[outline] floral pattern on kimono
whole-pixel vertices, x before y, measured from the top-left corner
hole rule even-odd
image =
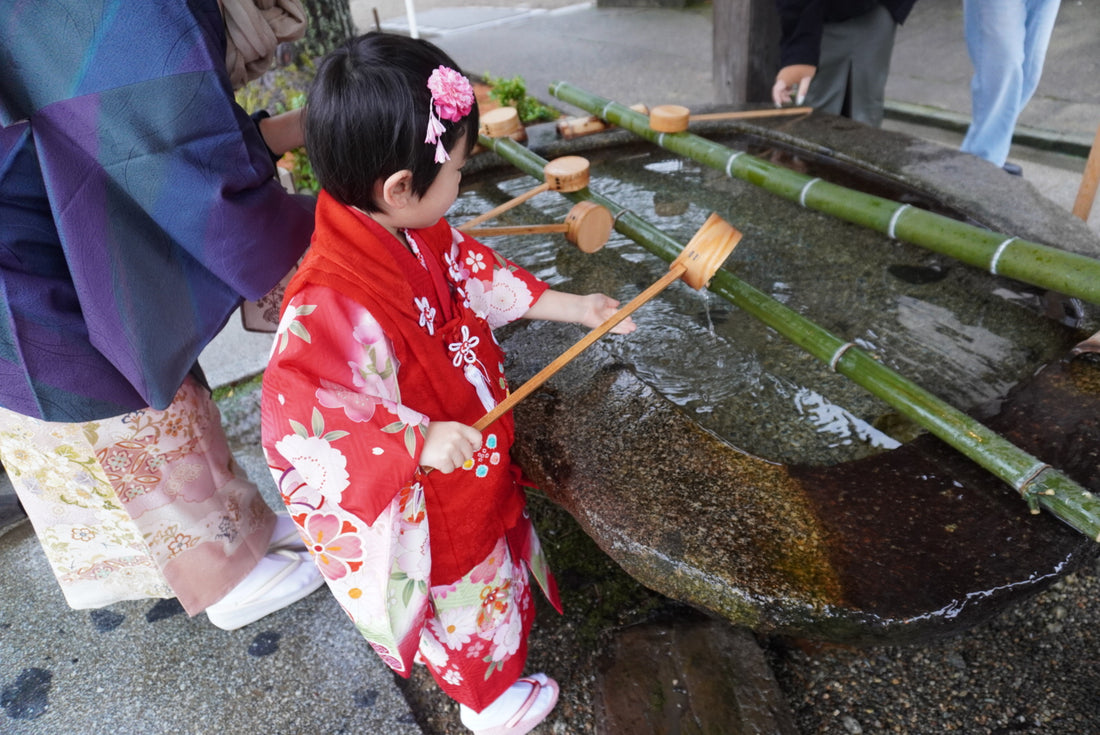
[[[275,519],[259,492],[233,460],[220,421],[220,415],[208,391],[189,377],[166,410],[145,409],[113,418],[81,423],[47,422],[0,408],[0,455],[69,605],[75,609],[95,608],[130,599],[177,597],[190,615],[201,612],[244,578],[266,551]]]
[[[327,286],[305,285],[287,301],[265,378],[263,401],[263,445],[271,471],[290,514],[297,521],[333,595],[380,657],[397,672],[407,677],[418,649],[442,687],[456,699],[480,709],[513,682],[522,670],[533,609],[526,576],[529,568],[555,606],[559,606],[555,585],[526,512],[518,525],[497,541],[490,554],[458,581],[433,586],[430,514],[418,463],[429,418],[402,403],[401,367],[389,339],[367,308]],[[462,305],[497,327],[522,316],[534,302],[534,277],[456,231],[445,263]],[[395,467],[406,477],[377,518],[363,518],[346,508],[363,479]],[[461,471],[481,478],[481,469],[510,461],[497,445],[492,426],[483,433],[484,447]],[[447,378],[468,386],[464,367],[477,361],[477,344],[450,343],[455,373]],[[426,298],[416,295],[421,329],[433,330],[437,321]]]

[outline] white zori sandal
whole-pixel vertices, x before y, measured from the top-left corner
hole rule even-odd
[[[234,630],[254,622],[307,596],[325,583],[308,551],[296,551],[288,549],[278,549],[267,553],[246,577],[224,597],[216,603],[206,608],[206,613],[212,624],[224,630]]]
[[[558,701],[559,691],[557,683],[541,672],[518,680],[498,698],[479,713],[464,705],[460,705],[460,718],[464,726],[477,735],[524,735],[541,723],[550,713]]]
[[[288,513],[278,511],[268,551],[273,551],[281,549],[288,549],[296,551],[307,550],[297,525]]]

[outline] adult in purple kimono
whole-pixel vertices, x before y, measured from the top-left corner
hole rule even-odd
[[[302,142],[298,117],[252,119],[235,104],[227,59],[234,70],[258,70],[282,35],[301,36],[305,16],[297,0],[172,0],[126,4],[118,0],[0,1],[0,340],[0,456],[71,606],[93,608],[123,599],[176,596],[191,615],[206,609],[220,627],[235,628],[307,594],[321,584],[292,527],[279,521],[232,459],[196,358],[244,298],[259,299],[289,271],[308,245],[313,214],[283,190],[274,177],[274,155]]]

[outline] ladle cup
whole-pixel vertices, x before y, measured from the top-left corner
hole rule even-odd
[[[587,159],[579,156],[565,156],[549,161],[543,169],[544,179],[543,183],[503,204],[468,221],[457,228],[462,231],[466,231],[526,201],[540,193],[552,190],[565,193],[578,191],[588,186],[590,175],[590,165]]]
[[[662,105],[653,108],[649,114],[649,125],[652,130],[665,133],[674,133],[686,131],[691,121],[748,119],[756,118],[805,114],[813,112],[813,107],[798,107],[710,113],[691,115],[688,108],[677,105]]]
[[[474,424],[474,429],[483,430],[539,387],[576,357],[635,311],[678,279],[683,279],[688,285],[697,290],[704,288],[732,252],[743,235],[713,212],[669,267],[669,272],[624,306],[507,397]]]
[[[477,237],[538,234],[563,233],[568,241],[577,246],[582,252],[590,254],[598,251],[605,245],[609,238],[614,225],[614,218],[606,208],[593,202],[585,200],[577,203],[572,207],[564,222],[551,224],[504,226],[475,228],[463,230],[468,234]]]
[[[479,134],[492,138],[508,137],[520,143],[524,143],[528,140],[526,130],[519,118],[518,111],[513,107],[498,107],[481,114],[479,121]]]

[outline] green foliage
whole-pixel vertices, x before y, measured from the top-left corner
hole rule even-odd
[[[521,76],[515,76],[510,79],[496,78],[486,74],[484,79],[490,88],[490,97],[498,102],[503,106],[510,106],[516,109],[522,123],[527,124],[554,120],[561,114],[556,110],[543,104],[527,93],[526,83]]]

